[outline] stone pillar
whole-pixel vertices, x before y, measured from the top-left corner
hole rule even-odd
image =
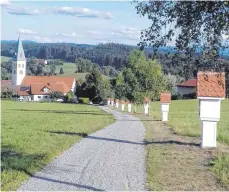
[[[171,100],[171,93],[169,92],[164,92],[160,94],[161,111],[162,115],[162,121],[168,121],[168,117],[169,107]]]
[[[111,105],[113,108],[114,104],[114,100],[115,99],[111,98]]]
[[[225,97],[225,73],[221,72],[217,72],[207,71],[206,72],[200,71],[197,75],[197,97],[199,100],[199,117],[202,122],[201,125],[201,148],[216,147],[217,145],[217,123],[220,119],[220,114],[221,102]]]
[[[128,103],[128,112],[131,112],[131,103]]]
[[[110,98],[108,98],[107,101],[107,102],[108,107],[111,103]]]
[[[119,107],[119,99],[115,99],[116,108],[118,109]]]
[[[144,114],[149,115],[149,109],[150,99],[147,97],[145,97],[144,100]]]
[[[125,101],[123,100],[121,100],[121,110],[124,111],[125,107]]]

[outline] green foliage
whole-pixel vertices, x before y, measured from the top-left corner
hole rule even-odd
[[[91,72],[93,68],[93,66],[94,64],[89,60],[81,58],[78,58],[76,61],[76,72],[83,73],[87,72]]]
[[[116,82],[116,97],[121,98],[127,98],[137,103],[142,102],[145,95],[153,100],[158,100],[161,91],[166,90],[167,86],[167,81],[162,72],[161,67],[157,62],[150,59],[146,59],[143,51],[139,51],[135,50],[130,56],[128,65],[122,72],[122,73],[118,75]]]
[[[72,91],[69,91],[64,97],[64,101],[67,102],[71,102],[73,98],[73,94],[74,95]]]
[[[113,95],[113,91],[111,89],[111,85],[109,81],[110,80],[104,79],[103,80],[102,75],[99,70],[93,70],[91,73],[86,76],[86,80],[84,85],[83,83],[81,89],[85,89],[88,95],[90,100],[94,102],[100,102],[105,101],[107,97],[111,97]]]
[[[63,74],[64,74],[63,66],[62,68],[61,66],[59,73],[60,75]]]
[[[81,103],[82,102],[84,104],[88,104],[89,102],[89,98],[81,97],[79,97],[79,102]]]
[[[143,16],[147,16],[151,21],[151,26],[146,30],[142,31],[141,37],[143,41],[139,44],[144,46],[148,43],[155,48],[166,45],[166,43],[170,42],[175,37],[176,47],[180,49],[180,50],[189,49],[191,45],[199,45],[203,44],[205,50],[207,54],[212,54],[213,57],[218,54],[219,48],[223,45],[223,41],[222,34],[227,35],[229,34],[229,6],[228,2],[224,1],[145,1],[147,2],[135,0],[136,5],[137,13]]]
[[[62,92],[53,92],[50,94],[50,98],[53,99],[59,99],[64,97],[62,96],[64,96]]]

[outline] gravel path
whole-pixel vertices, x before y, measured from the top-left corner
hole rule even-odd
[[[145,191],[145,160],[144,141],[145,129],[140,120],[135,117],[118,112],[105,107],[100,107],[104,110],[114,115],[116,122],[108,126],[103,129],[84,138],[62,154],[49,164],[43,169],[32,177],[26,182],[22,184],[18,191],[55,191],[59,190],[63,191],[78,190],[91,190],[106,191],[110,190],[121,191],[140,191]]]

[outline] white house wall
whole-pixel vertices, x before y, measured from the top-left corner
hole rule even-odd
[[[50,97],[49,95],[33,95],[33,101],[48,101]],[[46,98],[46,96],[47,96],[47,97]]]

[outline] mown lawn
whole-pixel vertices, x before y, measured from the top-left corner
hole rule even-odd
[[[201,135],[201,121],[199,120],[198,111],[198,100],[175,100],[170,103],[169,119],[168,123],[173,129],[176,134],[187,136],[196,137]],[[229,144],[229,100],[227,99],[226,99],[222,101],[221,108],[221,117],[219,123],[218,121],[217,134],[217,139],[219,142]],[[154,118],[154,119],[158,119],[161,120],[160,103],[161,102],[152,102],[150,106],[150,116]],[[138,112],[143,112],[143,106],[138,106],[137,111]]]
[[[201,136],[201,122],[198,115],[198,99],[195,100],[176,100],[171,102],[170,107],[169,116],[169,120],[167,124],[172,127],[173,132],[179,136],[184,136],[196,138]],[[222,149],[224,152],[218,152],[217,157],[213,159],[212,163],[212,170],[215,174],[223,186],[229,186],[229,154],[228,150],[229,142],[229,99],[224,99],[221,104],[221,117],[218,123],[217,128],[217,140],[220,144],[217,148],[221,150],[222,144],[226,146],[226,150]],[[161,120],[160,102],[152,102],[150,106],[150,119]],[[137,106],[137,113],[143,113],[144,111],[142,104],[141,106]],[[148,146],[148,152],[154,149],[154,145]],[[152,127],[148,126],[149,132],[152,132]],[[150,165],[154,162],[148,159]],[[127,111],[127,107],[126,105],[125,111]]]
[[[94,106],[84,105],[50,103],[24,103],[8,101],[2,101],[2,154],[1,158],[2,162],[1,166],[2,174],[1,178],[2,180],[2,190],[15,190],[20,185],[22,181],[29,177],[33,173],[37,171],[66,149],[76,142],[77,142],[84,136],[100,129],[109,124],[113,123],[114,121],[113,117]]]

